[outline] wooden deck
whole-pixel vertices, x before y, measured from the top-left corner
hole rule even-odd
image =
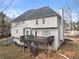
[[[36,46],[40,48],[39,46],[41,45],[41,47],[42,45],[44,49],[46,49],[49,44],[51,46],[53,42],[54,38],[54,36],[47,37],[35,36],[21,36],[20,39],[21,42],[25,42],[23,43],[28,45],[26,46],[31,46],[32,45]],[[30,44],[33,43],[35,44]],[[45,46],[43,46],[43,45],[44,45]]]
[[[21,39],[20,39],[22,42],[27,41],[40,43],[45,43],[46,44],[52,42],[54,40],[54,36],[47,37],[35,36],[21,36]]]
[[[52,45],[54,38],[54,36],[46,37],[35,36],[31,35],[26,35],[28,36],[21,36],[20,39],[21,42],[24,42],[24,47],[26,44],[28,49],[29,48],[31,53],[32,53],[34,56],[39,48],[47,50],[48,45]]]

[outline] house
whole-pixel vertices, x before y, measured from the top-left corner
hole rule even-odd
[[[60,47],[59,46],[63,43],[61,42],[64,42],[64,38],[63,25],[63,20],[62,16],[61,16],[49,7],[44,7],[42,8],[29,10],[25,12],[24,13],[13,20],[11,26],[11,35],[13,39],[13,41],[19,44],[21,44],[20,40],[20,36],[25,35],[30,35],[31,32],[34,36],[36,32],[37,36],[47,37],[52,36],[54,36],[54,41],[52,43],[52,47],[56,49]]]

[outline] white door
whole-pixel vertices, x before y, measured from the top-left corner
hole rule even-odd
[[[24,35],[30,35],[30,31],[31,33],[30,29],[25,28],[24,33]]]
[[[26,31],[26,35],[29,35],[29,31],[27,29]]]

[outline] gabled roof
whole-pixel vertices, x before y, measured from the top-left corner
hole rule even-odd
[[[60,16],[60,15],[50,8],[48,7],[45,7],[37,9],[32,9],[27,11],[18,17],[14,19],[16,20],[11,21],[14,22],[22,21],[29,20],[36,19],[48,17],[53,16]]]

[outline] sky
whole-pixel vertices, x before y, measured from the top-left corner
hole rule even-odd
[[[18,16],[20,15],[26,11],[31,9],[35,9],[43,7],[48,6],[53,9],[56,10],[60,8],[63,8],[68,7],[72,9],[72,13],[73,15],[77,13],[75,9],[76,9],[75,4],[73,0],[0,0],[0,11],[1,11],[7,7],[11,2],[13,3],[9,6],[10,7],[5,10],[4,11],[4,13],[8,15],[8,16],[12,18],[14,14],[16,18]],[[77,10],[78,12],[78,9]]]

